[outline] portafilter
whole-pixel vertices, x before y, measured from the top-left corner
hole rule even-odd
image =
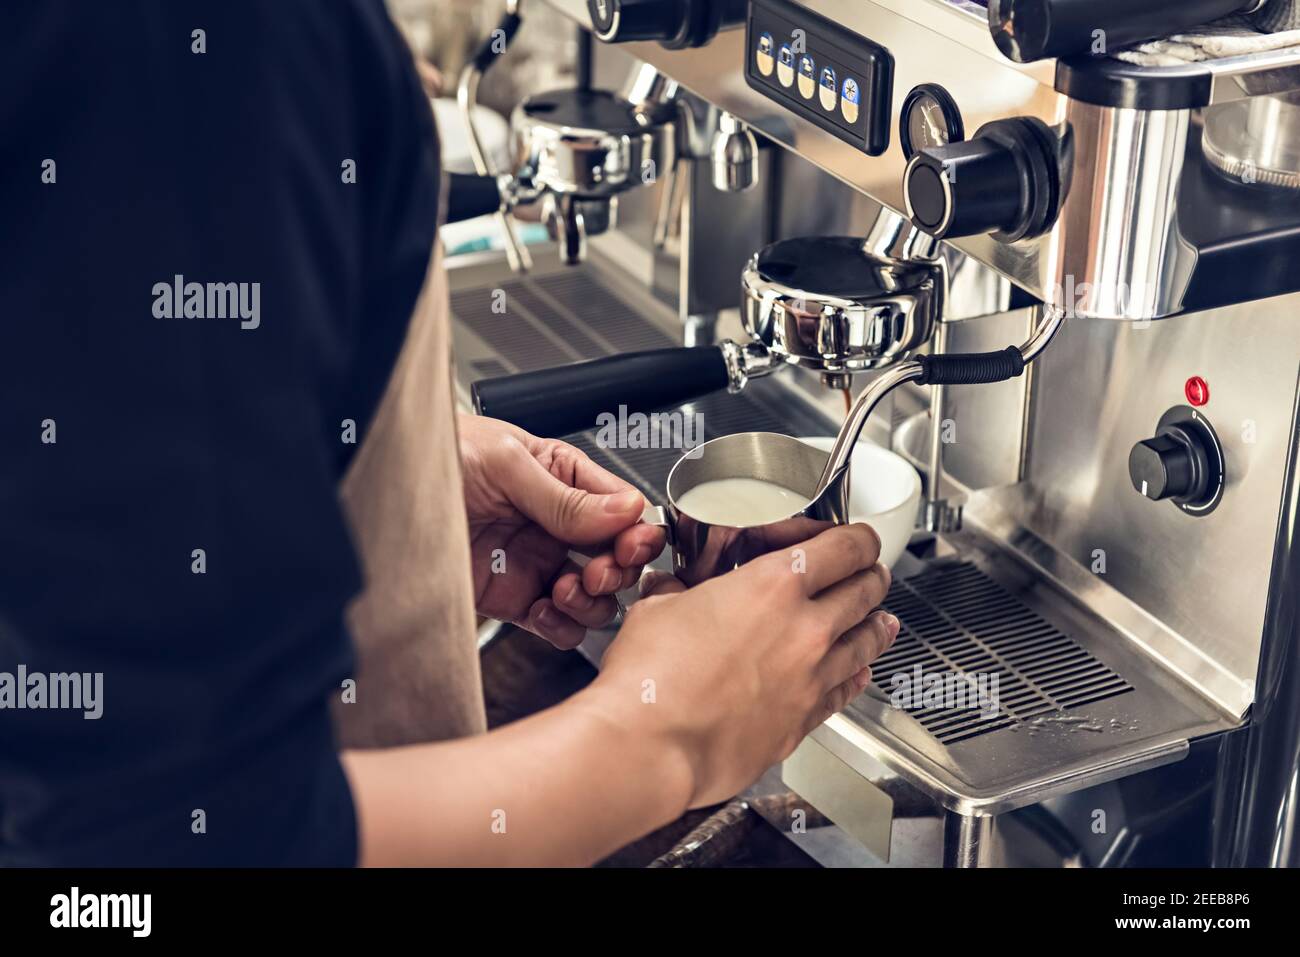
[[[940,261],[894,259],[872,252],[861,237],[810,237],[781,241],[766,247],[753,256],[742,273],[742,319],[750,340],[742,344],[727,339],[715,346],[670,348],[629,353],[537,371],[481,380],[470,387],[478,413],[509,421],[537,435],[555,437],[592,429],[598,415],[625,406],[631,412],[653,412],[721,390],[738,393],[751,379],[764,376],[784,362],[820,372],[833,385],[844,389],[853,373],[879,370],[909,357],[928,342],[942,312],[946,282]]]

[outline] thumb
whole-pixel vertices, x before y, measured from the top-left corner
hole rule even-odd
[[[653,570],[648,570],[643,575],[640,581],[640,595],[643,600],[659,596],[678,593],[687,590],[687,586],[679,579],[670,573]]]
[[[592,545],[607,541],[638,522],[646,505],[645,499],[640,492],[630,487],[613,494],[598,493],[570,486],[555,477],[535,459],[529,456],[526,467],[505,489],[515,507],[526,517],[540,526],[557,539],[572,545]]]

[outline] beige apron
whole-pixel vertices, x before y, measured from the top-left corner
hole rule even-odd
[[[437,246],[404,343],[376,415],[341,485],[341,495],[362,563],[366,586],[347,611],[356,652],[356,703],[334,702],[335,723],[340,747],[384,747],[470,735],[486,729],[475,627],[468,534],[459,462],[445,270]]]

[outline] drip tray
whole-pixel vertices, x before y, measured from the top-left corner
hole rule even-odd
[[[1060,590],[975,531],[946,536],[956,555],[923,562],[909,555],[895,567],[895,582],[884,604],[902,623],[895,645],[873,665],[873,683],[863,695],[813,733],[814,738],[874,784],[900,777],[954,813],[998,814],[1183,758],[1192,739],[1236,728],[1240,724]]]
[[[895,582],[885,604],[903,623],[893,648],[873,665],[874,682],[848,709],[813,732],[813,738],[868,780],[887,789],[899,778],[949,810],[962,814],[997,814],[1181,759],[1193,739],[1240,725],[1062,590],[975,530],[944,537],[955,556],[924,561],[908,553],[894,568]],[[455,355],[462,398],[479,378],[678,343],[676,316],[618,270],[597,260],[568,268],[541,255],[529,276],[513,276],[498,255],[449,262]],[[737,395],[712,395],[682,408],[701,414],[705,438],[750,429],[798,435],[833,435],[835,424],[787,383],[773,377]],[[601,464],[639,486],[651,499],[662,499],[667,474],[680,453],[671,449],[604,449],[586,432],[570,439]],[[610,634],[589,637],[585,650],[597,661]]]
[[[943,745],[951,745],[1029,721],[1030,733],[1073,729],[1095,733],[1108,730],[1080,716],[1062,719],[1056,714],[1134,691],[1129,683],[967,561],[947,561],[894,584],[884,606],[903,622],[894,646],[873,665],[876,689],[890,697],[892,705],[910,707],[912,716]],[[944,682],[932,681],[927,690],[924,678],[931,675]],[[1109,730],[1121,730],[1121,723],[1113,718]]]

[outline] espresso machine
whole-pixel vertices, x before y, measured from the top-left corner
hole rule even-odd
[[[828,436],[841,424],[836,391],[854,392],[864,436],[904,454],[925,476],[926,502],[886,603],[903,627],[865,694],[818,729],[750,794],[793,790],[826,826],[802,831],[781,812],[769,820],[826,863],[966,866],[1285,865],[1300,864],[1300,631],[1300,556],[1295,553],[1300,490],[1300,336],[1291,328],[1300,300],[1300,49],[1272,49],[1153,67],[1094,48],[1093,28],[1130,41],[1153,37],[1158,8],[1180,9],[1169,32],[1187,27],[1187,4],[1095,4],[1082,37],[1069,32],[1078,3],[953,0],[545,0],[598,38],[596,61],[672,95],[676,181],[625,194],[632,213],[596,237],[582,267],[564,250],[523,277],[480,255],[451,269],[457,358],[465,399],[541,433],[562,434],[657,498],[674,450],[598,447],[583,416],[595,403],[699,412],[711,434],[756,430]],[[899,706],[897,688],[922,676],[995,679],[996,695],[973,708],[940,696]],[[1207,15],[1259,13],[1266,4],[1221,3]]]

